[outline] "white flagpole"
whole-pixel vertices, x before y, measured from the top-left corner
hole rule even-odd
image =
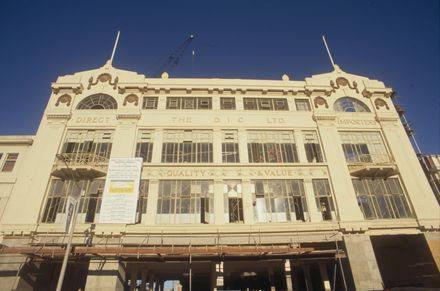
[[[335,64],[332,57],[328,46],[325,39],[324,35],[322,35],[322,38],[328,54],[333,67],[335,68]]]
[[[117,46],[120,34],[120,31],[118,31],[116,39],[112,53],[110,60],[110,64],[111,66],[114,56]]]

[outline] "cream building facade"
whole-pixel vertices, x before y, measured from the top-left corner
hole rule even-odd
[[[185,290],[379,290],[386,287],[407,286],[439,286],[439,207],[393,105],[392,90],[379,81],[347,73],[336,66],[333,71],[297,81],[285,76],[280,80],[194,79],[169,78],[166,73],[160,78],[149,78],[137,73],[114,68],[109,62],[101,68],[60,77],[52,85],[52,92],[35,137],[0,137],[0,153],[19,153],[15,171],[11,173],[0,173],[1,210],[0,290],[52,290],[56,284],[67,236],[64,231],[66,197],[71,193],[86,190],[79,206],[79,212],[64,290],[163,290],[165,281],[178,280]],[[98,219],[109,158],[143,157],[136,224],[101,224]],[[57,154],[64,156],[65,163],[56,158]]]

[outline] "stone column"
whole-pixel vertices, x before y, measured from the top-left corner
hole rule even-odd
[[[222,133],[220,129],[217,128],[213,130],[213,160],[214,164],[218,164],[222,163]]]
[[[89,265],[89,269],[87,277],[86,286],[86,290],[109,291],[124,291],[125,275],[125,269],[123,265],[117,260],[91,260]]]
[[[154,290],[154,287],[155,277],[153,273],[150,273],[149,277],[148,286],[148,290],[150,291]]]
[[[327,291],[331,291],[331,287],[330,282],[328,276],[327,268],[326,266],[326,262],[320,261],[317,263],[319,264],[319,268],[322,282],[324,290]]]
[[[307,202],[308,214],[311,222],[319,222],[323,220],[321,214],[316,205],[316,203],[314,191],[313,186],[312,179],[308,178],[304,179],[304,185],[305,197]]]
[[[223,184],[223,180],[214,180],[214,204],[213,202],[214,208],[214,223],[217,224],[225,224],[224,203]]]
[[[146,220],[145,224],[149,225],[153,225],[156,223],[157,207],[158,200],[159,182],[158,180],[150,180],[149,183],[148,200],[147,207]]]
[[[274,272],[273,267],[269,267],[268,272],[268,277],[270,285],[270,291],[276,291],[275,284],[274,276]]]
[[[289,291],[293,291],[293,284],[292,280],[291,267],[290,260],[285,260],[284,263],[285,280],[286,286],[286,290]]]
[[[302,131],[300,130],[295,130],[294,133],[295,142],[298,154],[298,158],[300,163],[307,163],[307,157],[304,145],[304,141]]]
[[[242,179],[242,189],[243,209],[244,223],[247,224],[252,224],[254,223],[253,204],[253,198],[251,192],[251,184],[250,180],[246,179]]]
[[[134,268],[131,268],[130,279],[130,289],[128,290],[132,291],[136,290],[137,274],[138,274],[137,270],[138,271],[136,267],[132,267]]]
[[[345,235],[344,240],[346,248],[351,271],[353,276],[354,283],[356,290],[383,290],[383,284],[371,242],[370,236],[361,234],[363,235]]]
[[[212,267],[211,280],[212,288],[211,288],[213,291],[222,290],[224,285],[223,268],[223,262],[215,262]]]
[[[307,291],[313,291],[313,286],[310,274],[310,269],[309,265],[305,264],[304,263],[303,268],[304,274],[306,286]]]
[[[142,291],[146,291],[147,289],[147,282],[148,270],[142,270],[141,273],[141,286],[140,290]]]

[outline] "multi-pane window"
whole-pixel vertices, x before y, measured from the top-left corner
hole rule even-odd
[[[297,152],[293,132],[291,131],[265,131],[251,130],[247,132],[248,144],[247,143],[249,162],[254,163],[289,163],[298,162]]]
[[[143,162],[151,162],[152,158],[153,146],[153,135],[154,131],[152,130],[140,130],[137,139],[136,152],[135,156],[137,157],[141,157],[143,158]]]
[[[303,184],[303,180],[251,180],[251,191],[253,196],[254,220],[257,222],[274,222],[299,221],[303,221],[308,220],[308,213]]]
[[[321,212],[322,218],[324,220],[331,220],[335,219],[335,209],[332,194],[329,183],[327,179],[313,179],[312,181],[314,192],[316,204],[319,212]]]
[[[311,111],[311,109],[310,104],[308,99],[295,99],[296,110],[299,111]]]
[[[211,223],[214,221],[213,188],[213,181],[209,180],[160,180],[159,185],[158,201],[157,208],[156,223],[170,224],[189,223],[195,224],[202,223]]]
[[[303,131],[303,135],[304,145],[308,162],[314,163],[319,162],[323,162],[323,158],[322,154],[321,149],[316,131]]]
[[[358,203],[366,219],[382,219],[403,218],[407,218],[412,216],[410,209],[403,191],[398,179],[396,178],[389,178],[385,179],[381,178],[368,178],[366,179],[353,179],[352,181],[357,197]]]
[[[288,106],[287,99],[285,98],[243,98],[243,103],[245,111],[246,110],[269,110],[284,111],[288,110]]]
[[[238,131],[236,130],[223,130],[222,133],[222,159],[223,163],[239,163],[240,161],[239,156]]]
[[[42,222],[49,223],[61,223],[66,219],[65,210],[68,195],[75,195],[79,196],[82,189],[85,189],[85,195],[80,198],[78,212],[78,222],[92,223],[98,221],[102,199],[102,195],[104,188],[105,180],[101,179],[93,180],[94,181],[84,180],[78,181],[77,183],[70,180],[65,180],[55,179],[51,181],[46,202],[43,213]],[[148,181],[141,180],[141,184],[139,198],[138,217],[146,213],[146,201],[148,193]]]
[[[157,109],[158,105],[158,97],[143,97],[143,103],[142,108],[145,109]]]
[[[162,149],[162,162],[169,163],[211,163],[213,160],[213,155],[212,130],[165,130]]]
[[[347,163],[378,163],[389,162],[389,157],[381,136],[379,132],[340,132],[342,146]]]
[[[8,153],[6,156],[6,158],[2,168],[2,172],[11,172],[13,169],[15,165],[18,158],[19,153]],[[0,160],[2,156],[2,154],[1,153],[0,156]]]
[[[110,156],[112,145],[113,131],[109,130],[68,130],[62,150],[62,152],[70,162],[81,163],[85,163],[96,162],[94,163],[105,162]]]
[[[363,103],[360,101],[354,98],[350,97],[343,97],[335,101],[334,105],[334,109],[335,111],[344,112],[370,112],[369,108]]]
[[[166,106],[167,109],[212,109],[212,98],[210,97],[167,97],[167,101]]]
[[[235,97],[220,97],[220,108],[223,110],[235,110],[236,108],[236,106]]]
[[[224,180],[223,188],[224,200],[224,207],[225,221],[231,223],[239,223],[244,222],[243,213],[242,189],[241,180]]]

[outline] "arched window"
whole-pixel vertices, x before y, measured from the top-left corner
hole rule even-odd
[[[363,103],[354,98],[350,97],[342,97],[335,101],[334,105],[334,109],[335,111],[344,112],[370,112],[369,108]]]
[[[94,109],[98,110],[103,109],[116,109],[118,108],[116,100],[111,96],[106,94],[95,94],[90,96],[89,96],[84,99],[78,104],[77,109],[81,110],[84,109]]]

